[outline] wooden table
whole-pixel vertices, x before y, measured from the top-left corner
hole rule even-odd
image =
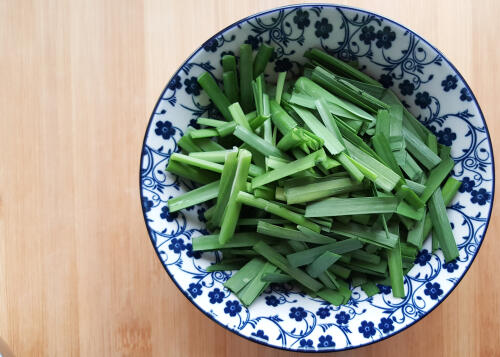
[[[0,2],[0,150],[2,161],[0,170],[0,334],[18,356],[99,356],[118,355],[141,356],[284,356],[293,354],[257,345],[228,332],[204,316],[185,299],[168,277],[154,253],[143,222],[138,191],[138,168],[143,135],[151,111],[166,82],[182,61],[210,35],[246,15],[289,3],[277,0],[225,1],[89,1],[31,1],[17,0]],[[362,349],[341,353],[337,356],[500,356],[500,285],[498,261],[500,225],[497,200],[488,234],[477,259],[461,284],[441,306],[422,322],[390,339]],[[500,145],[496,134],[500,129],[499,82],[500,47],[498,21],[500,3],[490,0],[476,5],[471,1],[394,1],[355,0],[338,2],[371,10],[403,23],[436,45],[461,71],[477,96],[488,122],[496,153],[500,158]]]

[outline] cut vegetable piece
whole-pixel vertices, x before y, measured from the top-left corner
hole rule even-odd
[[[218,143],[208,138],[198,138],[200,139],[195,139],[194,142],[200,147],[202,151],[218,151],[225,150],[227,149]]]
[[[314,235],[307,235],[302,232],[301,231],[282,227],[267,223],[263,221],[260,221],[257,226],[257,232],[261,234],[282,239],[286,239],[311,243],[318,244],[323,244],[334,243],[335,239],[328,237],[322,235],[313,231],[310,231],[316,234]]]
[[[172,198],[167,201],[167,205],[169,209],[169,212],[175,212],[190,206],[196,205],[217,197],[219,193],[220,180],[218,180],[185,193],[179,196]]]
[[[400,176],[379,161],[350,143],[349,141],[344,142],[350,154],[350,157],[376,174],[378,178],[373,182],[384,190],[388,192],[392,191],[400,179]]]
[[[240,125],[249,131],[251,131],[252,130],[248,121],[247,120],[245,115],[239,103],[237,102],[233,104],[231,104],[228,108],[228,109],[231,114],[233,119],[237,124],[238,125]]]
[[[344,279],[348,279],[351,273],[351,270],[345,267],[338,264],[333,264],[329,269],[329,271],[339,277]]]
[[[359,249],[349,253],[352,258],[357,260],[362,261],[373,264],[379,264],[381,259],[379,255],[371,253],[369,253],[364,250]]]
[[[451,153],[451,147],[449,146],[444,145],[440,145],[438,146],[439,150],[439,155],[443,160],[449,158]]]
[[[388,167],[390,168],[397,174],[401,177],[403,177],[403,174],[398,164],[390,146],[389,142],[386,137],[380,134],[375,134],[371,139],[372,144],[375,150],[375,151]]]
[[[275,225],[278,225],[288,223],[286,220],[278,218],[240,218],[238,221],[238,225],[241,226],[257,226],[259,222],[263,222]]]
[[[345,150],[340,134],[335,133],[329,130],[315,117],[313,113],[309,111],[298,106],[293,105],[291,106],[313,133],[319,137],[324,140],[324,146],[332,155],[336,155],[341,152]],[[325,115],[330,113],[322,112]]]
[[[170,162],[176,162],[197,167],[203,169],[211,171],[217,173],[222,173],[223,165],[196,158],[182,154],[178,153],[173,153],[170,157]]]
[[[257,53],[254,60],[253,67],[253,75],[255,79],[257,77],[264,72],[267,65],[273,53],[274,49],[272,46],[269,46],[265,44],[261,44]]]
[[[441,189],[437,188],[432,195],[429,204],[429,213],[433,227],[433,233],[437,238],[446,262],[448,262],[458,257],[459,255],[458,249],[453,234],[450,223],[447,216],[446,208],[441,191]]]
[[[420,181],[423,176],[423,171],[417,163],[410,154],[406,151],[402,151],[398,156],[395,156],[397,160],[399,165],[407,176],[412,180],[416,181]]]
[[[325,244],[332,243],[336,241],[334,238],[328,237],[321,234],[313,231],[306,227],[301,226],[297,224],[297,229],[303,234],[308,237],[308,238],[317,242],[322,242],[317,244]]]
[[[320,281],[326,288],[334,290],[339,286],[335,285],[336,281],[333,277],[333,273],[332,275],[329,271],[325,271],[318,276],[318,278]]]
[[[408,234],[407,238],[407,242],[412,244],[419,249],[421,249],[425,238],[424,233],[424,227],[426,222],[428,218],[425,209],[423,215],[422,219],[415,224],[414,228],[409,231]],[[429,221],[430,223],[430,218]],[[430,227],[429,230],[430,232]]]
[[[219,87],[215,80],[209,72],[206,72],[199,76],[197,80],[199,84],[205,91],[219,111],[227,121],[231,121],[232,119],[231,115],[228,109],[229,105],[231,104],[229,100]]]
[[[216,128],[224,125],[228,123],[227,122],[220,120],[213,119],[207,118],[205,118],[199,117],[196,122],[200,125],[204,125]]]
[[[423,192],[425,188],[425,185],[420,183],[415,182],[410,180],[406,180],[406,185],[413,191],[418,195],[421,195]]]
[[[230,152],[234,151],[232,150],[219,150],[217,151],[210,151],[202,152],[204,151],[196,152],[192,152],[188,155],[194,158],[195,158],[204,160],[216,163],[224,163],[226,159],[226,155]]]
[[[213,214],[209,222],[216,227],[220,227],[224,213],[224,211],[228,203],[235,174],[236,172],[238,151],[234,150],[227,153],[226,156],[223,170],[221,176],[219,189],[219,193]]]
[[[238,159],[237,166],[232,185],[229,199],[224,211],[223,217],[221,223],[221,229],[219,235],[219,240],[222,245],[226,243],[233,237],[241,209],[241,204],[236,200],[240,191],[245,189],[251,158],[252,157],[250,152],[246,150],[240,150],[238,154]]]
[[[259,241],[261,240],[274,241],[272,239],[254,232],[242,232],[240,233],[235,233],[231,240],[225,244],[220,243],[218,234],[201,236],[195,237],[192,240],[193,247],[193,251],[206,251],[230,248],[251,247]]]
[[[425,209],[424,207],[417,209],[414,208],[404,201],[401,201],[397,207],[396,213],[401,216],[417,221],[420,221],[423,217]]]
[[[454,166],[454,161],[450,158],[443,160],[439,165],[432,169],[426,182],[426,187],[420,198],[424,202],[426,202],[441,184],[445,179],[453,168]]]
[[[303,242],[291,240],[288,240],[288,244],[292,249],[292,250],[296,252],[308,249],[307,243]]]
[[[312,263],[318,256],[327,251],[340,255],[361,248],[363,244],[358,240],[353,238],[337,242],[319,246],[317,247],[287,255],[287,258],[291,266],[298,267]]]
[[[185,135],[180,138],[178,142],[179,147],[188,153],[202,151],[202,150],[192,139],[189,134],[190,131],[186,131]]]
[[[402,198],[412,206],[413,208],[418,209],[424,207],[424,203],[417,194],[406,185],[401,185],[397,190],[397,195]]]
[[[228,279],[224,284],[224,286],[233,292],[238,293],[242,289],[253,279],[254,279],[265,264],[263,260],[259,258],[254,258],[247,263],[237,272]]]
[[[224,55],[221,60],[222,61],[223,71],[224,72],[234,71],[235,72],[237,71],[236,60],[235,56],[231,55]]]
[[[262,291],[268,283],[261,279],[263,275],[276,271],[276,267],[272,264],[267,261],[261,268],[260,270],[250,283],[249,283],[237,294],[239,299],[245,306],[249,306],[261,293]]]
[[[399,238],[397,235],[391,233],[387,234],[382,230],[375,230],[370,227],[366,227],[358,224],[352,223],[346,224],[337,224],[332,231],[333,233],[352,238],[356,238],[364,242],[372,244],[382,248],[386,248],[388,249],[393,248],[396,244]]]
[[[365,292],[368,297],[374,296],[375,295],[379,293],[380,291],[378,287],[374,282],[369,281],[361,285],[362,290]]]
[[[337,290],[328,289],[325,289],[318,291],[317,294],[319,297],[335,306],[339,306],[343,304],[345,299],[343,294],[342,294]]]
[[[302,215],[294,212],[276,203],[272,202],[262,199],[256,198],[252,195],[245,192],[240,192],[238,195],[238,202],[247,205],[263,210],[277,216],[281,217],[290,221],[296,224],[304,226],[314,231],[318,232],[321,230],[319,225],[308,220]]]
[[[391,213],[395,212],[398,206],[398,199],[395,197],[373,197],[351,198],[340,198],[332,197],[307,205],[305,215],[307,217],[341,216],[348,215],[354,215],[380,213]]]
[[[332,252],[326,251],[316,258],[311,264],[307,266],[306,271],[311,277],[316,278],[321,274],[327,270],[332,264],[339,260],[341,256]]]
[[[219,263],[216,263],[211,265],[206,268],[206,272],[227,271],[239,270],[243,265],[245,261],[239,260],[235,261],[226,261],[228,262],[223,261]]]
[[[342,152],[336,156],[337,160],[340,162],[343,167],[349,174],[352,179],[358,184],[362,182],[365,176],[358,167],[357,163],[350,157],[344,152]],[[371,173],[371,171],[367,170],[364,171],[367,172]]]
[[[355,115],[362,120],[373,121],[374,117],[370,114],[364,110],[355,105],[336,96],[321,86],[310,79],[306,77],[301,77],[295,82],[294,88],[300,93],[306,94],[311,96],[315,98],[322,98],[326,101],[337,105]]]
[[[358,70],[346,63],[330,55],[325,52],[318,49],[311,49],[310,51],[306,52],[305,57],[316,60],[317,61],[327,68],[335,72],[337,71],[341,75],[343,74],[349,77],[357,80],[361,82],[370,84],[374,86],[383,88],[381,84],[369,76]]]
[[[233,103],[238,102],[239,98],[239,88],[238,83],[237,76],[235,71],[230,71],[228,72],[224,72],[223,75],[223,80],[224,92],[230,103]]]
[[[276,90],[275,101],[278,105],[281,103],[281,99],[284,87],[284,85],[286,78],[287,72],[280,72],[278,75],[277,83],[276,86]]]
[[[252,188],[254,188],[265,185],[278,180],[308,169],[313,167],[319,162],[326,158],[325,152],[321,148],[321,150],[315,152],[295,161],[285,164],[277,169],[275,170],[269,171],[259,176],[252,179]]]
[[[277,284],[290,282],[294,279],[288,275],[279,273],[267,273],[262,276],[261,280],[266,282],[273,283],[277,283]]]
[[[280,150],[275,147],[257,135],[245,128],[240,125],[237,125],[234,131],[234,135],[256,150],[262,154],[266,156],[274,156],[285,159],[290,158]]]
[[[245,112],[248,112],[254,109],[253,91],[252,89],[253,71],[252,48],[249,44],[242,44],[240,47],[239,74],[240,84],[240,102],[242,107]]]
[[[394,297],[405,298],[404,284],[404,280],[402,264],[401,255],[401,251],[399,241],[397,245],[388,252],[388,265],[390,278],[391,282],[392,292]]]
[[[274,125],[277,127],[281,134],[285,135],[291,130],[298,125],[296,121],[275,101],[271,99],[270,103],[271,115],[271,119]]]
[[[254,245],[253,249],[267,259],[268,261],[309,289],[316,292],[324,286],[319,282],[311,277],[301,270],[293,267],[289,265],[285,257],[276,252],[268,245],[262,241]]]
[[[442,161],[440,157],[436,154],[428,147],[426,146],[424,142],[420,140],[417,136],[407,129],[403,129],[403,133],[407,147],[407,150],[425,167],[430,170],[440,163]]]
[[[176,175],[200,184],[207,184],[211,182],[215,181],[219,179],[219,175],[214,173],[210,171],[204,170],[191,166],[182,164],[171,160],[165,170]]]

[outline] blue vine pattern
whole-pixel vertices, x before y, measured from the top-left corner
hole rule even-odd
[[[336,350],[360,346],[396,333],[425,315],[450,292],[466,271],[481,244],[488,223],[493,191],[493,160],[487,131],[475,102],[463,83],[444,59],[416,35],[381,17],[357,10],[331,6],[294,6],[254,17],[207,41],[199,52],[174,75],[157,104],[142,152],[140,176],[142,206],[151,239],[163,264],[180,288],[190,300],[224,326],[250,339],[273,346],[296,350]],[[446,264],[440,252],[431,253],[430,241],[425,243],[426,255],[405,278],[406,299],[393,298],[389,287],[380,286],[382,292],[370,298],[359,288],[352,288],[352,297],[346,305],[339,307],[296,291],[291,286],[271,285],[251,308],[244,307],[222,284],[231,276],[231,272],[206,273],[206,266],[221,260],[221,253],[197,253],[192,251],[192,237],[208,233],[199,218],[202,206],[170,214],[166,205],[169,198],[194,187],[193,183],[166,173],[165,168],[171,154],[179,151],[178,142],[189,126],[195,126],[195,119],[202,115],[217,116],[207,97],[197,89],[193,79],[206,71],[218,80],[221,55],[235,52],[242,42],[250,43],[256,49],[261,42],[276,47],[271,66],[278,70],[287,70],[298,76],[304,51],[312,47],[319,47],[344,60],[357,61],[360,69],[365,70],[401,96],[408,109],[418,113],[418,119],[436,134],[440,143],[452,146],[452,156],[456,163],[453,174],[464,182],[449,211],[460,253],[456,261]]]

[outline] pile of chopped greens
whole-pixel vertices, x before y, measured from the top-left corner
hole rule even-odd
[[[304,67],[303,76],[291,81],[285,71],[278,74],[276,84],[267,83],[264,71],[273,53],[273,48],[263,44],[254,58],[250,44],[240,46],[239,61],[232,55],[223,56],[222,88],[209,72],[202,74],[197,80],[222,116],[218,119],[198,118],[201,129],[188,131],[178,142],[182,152],[170,155],[167,171],[200,184],[198,188],[169,200],[168,206],[171,213],[203,202],[211,207],[206,211],[207,227],[213,234],[193,238],[193,251],[221,251],[223,259],[208,267],[208,271],[237,270],[224,285],[235,294],[248,307],[271,283],[292,284],[311,296],[317,296],[335,305],[346,304],[351,296],[350,287],[360,286],[369,297],[379,292],[377,284],[391,285],[394,297],[405,297],[404,275],[413,267],[417,253],[432,230],[432,249],[441,249],[446,262],[457,258],[459,253],[445,209],[459,188],[460,182],[448,176],[454,165],[449,148],[438,144],[435,136],[404,107],[395,94],[356,68],[356,63],[345,63],[317,49],[311,49],[304,55],[309,61]]]

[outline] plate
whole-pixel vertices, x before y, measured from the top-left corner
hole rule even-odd
[[[268,346],[295,351],[300,350],[325,352],[354,348],[377,342],[404,330],[427,315],[453,291],[470,267],[482,243],[489,222],[494,194],[494,161],[488,130],[479,106],[470,88],[455,67],[435,48],[411,30],[382,16],[354,8],[329,5],[299,5],[279,8],[253,15],[237,22],[211,37],[184,62],[168,83],[155,106],[145,134],[140,167],[140,192],[145,222],[154,248],[166,271],[183,294],[201,311],[214,321],[240,336]],[[237,54],[239,46],[243,42],[251,44],[255,51],[262,42],[275,46],[275,54],[267,69],[269,74],[285,70],[297,74],[305,60],[302,54],[311,47],[321,48],[345,60],[358,60],[361,69],[395,91],[407,108],[435,133],[440,143],[452,147],[451,154],[456,163],[452,175],[463,183],[447,211],[461,255],[457,260],[445,264],[441,251],[432,254],[429,240],[418,254],[415,266],[405,278],[406,299],[393,298],[389,286],[379,286],[381,293],[369,298],[358,288],[353,289],[352,297],[347,305],[338,307],[300,293],[275,286],[269,289],[247,309],[222,284],[231,276],[231,272],[206,273],[205,268],[219,258],[213,253],[192,252],[191,240],[194,236],[206,234],[204,212],[206,207],[202,205],[171,214],[166,204],[167,200],[193,188],[193,184],[166,173],[165,168],[171,153],[179,151],[178,140],[189,127],[197,127],[196,117],[215,115],[207,97],[197,84],[197,77],[206,71],[221,79],[221,57],[226,54]]]

